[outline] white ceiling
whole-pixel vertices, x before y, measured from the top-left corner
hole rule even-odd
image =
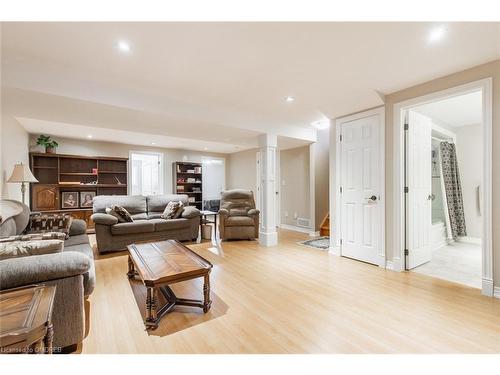
[[[475,92],[450,98],[420,106],[414,109],[417,111],[437,121],[441,125],[446,127],[453,128],[469,125],[478,124],[482,123],[482,95],[480,91]]]
[[[105,23],[3,23],[2,28],[2,80],[4,110],[23,120],[24,125],[36,130],[43,120],[45,132],[62,136],[70,126],[83,126],[105,139],[112,130],[115,139],[129,138],[131,132],[163,137],[165,144],[182,142],[187,148],[229,152],[255,147],[258,135],[267,132],[278,134],[282,148],[310,143],[316,139],[316,132],[309,124],[320,119],[336,117],[383,104],[382,95],[482,63],[500,58],[500,23],[449,23],[444,39],[434,44],[428,44],[429,33],[436,24],[428,23]],[[116,47],[118,40],[130,42],[131,52],[123,55]],[[284,99],[289,94],[297,99],[287,104]]]

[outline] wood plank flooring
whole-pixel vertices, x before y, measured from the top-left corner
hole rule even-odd
[[[90,332],[78,350],[82,353],[463,353],[500,353],[500,300],[481,296],[479,290],[414,273],[397,273],[297,244],[301,240],[306,239],[306,235],[282,230],[279,234],[279,246],[271,248],[260,247],[256,241],[235,241],[223,243],[219,250],[208,242],[188,246],[214,264],[211,278],[213,306],[207,315],[197,308],[178,308],[163,319],[159,328],[148,334],[143,326],[145,289],[140,282],[127,280],[127,252],[96,257],[97,285],[90,299]],[[177,295],[190,298],[202,298],[201,279],[172,286]]]

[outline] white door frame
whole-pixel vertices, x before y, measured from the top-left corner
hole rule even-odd
[[[335,197],[335,219],[333,225],[331,223],[331,241],[334,245],[333,252],[337,255],[342,256],[342,248],[340,243],[341,225],[341,208],[342,196],[340,192],[342,169],[342,158],[340,137],[342,124],[374,115],[378,115],[380,119],[379,139],[380,141],[379,156],[380,172],[379,170],[380,192],[380,227],[379,238],[380,246],[378,267],[386,268],[385,233],[385,141],[385,108],[384,106],[336,119],[335,136],[336,147],[335,164],[335,181],[334,185]]]
[[[428,103],[478,91],[482,91],[483,113],[483,149],[484,153],[483,174],[483,200],[484,204],[482,244],[482,294],[493,297],[493,273],[492,250],[492,78],[487,78],[407,100],[394,104],[393,110],[394,126],[394,152],[393,156],[394,168],[394,190],[395,194],[394,217],[394,251],[393,268],[397,271],[405,271],[405,258],[404,254],[405,242],[404,201],[404,162],[404,122],[403,115],[406,110]]]

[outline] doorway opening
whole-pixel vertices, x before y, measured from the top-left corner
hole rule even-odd
[[[163,154],[161,153],[140,151],[130,151],[130,161],[129,166],[130,170],[131,182],[130,193],[133,195],[156,195],[163,194]]]
[[[395,188],[401,192],[401,202],[396,202],[396,226],[400,228],[396,233],[396,245],[401,240],[401,269],[419,273],[480,289],[486,295],[493,295],[491,242],[491,79],[485,79],[395,105],[395,148],[401,152],[401,160],[395,161],[396,171]]]

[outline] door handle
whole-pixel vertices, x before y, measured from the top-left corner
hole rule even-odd
[[[377,201],[377,196],[373,195],[367,198],[366,199],[371,201],[373,202]]]
[[[428,194],[428,200],[433,200],[431,201],[435,200],[435,195],[434,194],[430,194],[429,196]]]

